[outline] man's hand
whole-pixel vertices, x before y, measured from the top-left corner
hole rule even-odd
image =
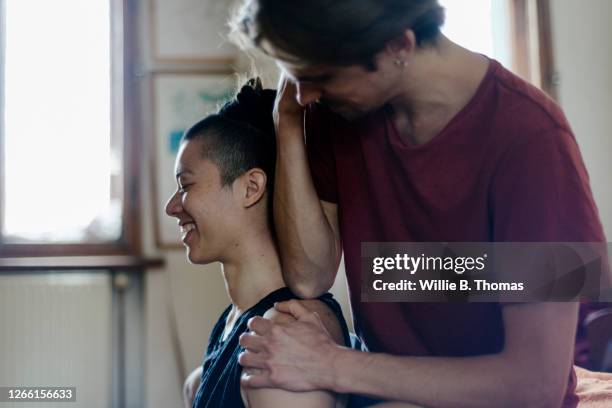
[[[183,386],[183,399],[185,408],[191,408],[197,392],[200,382],[202,374],[203,366],[201,365],[191,372],[186,379]]]
[[[303,136],[303,118],[304,108],[298,104],[296,97],[297,95],[297,88],[295,84],[288,79],[285,75],[281,75],[278,86],[278,90],[273,113],[274,122],[277,135],[282,135],[285,131],[298,132]]]
[[[247,370],[242,379],[243,385],[249,387],[269,387],[280,388],[291,391],[307,391],[324,389],[333,390],[332,365],[338,347],[326,329],[318,314],[310,311],[297,301],[291,301],[279,303],[274,307],[280,312],[290,314],[297,320],[293,322],[280,324],[261,317],[255,317],[249,320],[248,326],[252,331],[241,335],[240,344],[247,349],[239,356],[239,363]]]

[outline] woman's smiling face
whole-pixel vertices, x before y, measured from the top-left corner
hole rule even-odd
[[[223,261],[225,251],[235,245],[234,237],[238,237],[240,226],[240,204],[234,195],[232,186],[222,186],[219,167],[210,160],[202,157],[203,142],[198,137],[181,144],[176,160],[175,171],[178,189],[167,202],[166,207],[167,215],[177,218],[183,244],[187,249],[187,256],[191,263],[203,264],[215,261]]]

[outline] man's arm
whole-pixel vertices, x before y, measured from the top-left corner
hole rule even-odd
[[[249,386],[263,386],[290,387],[294,389],[328,389],[343,393],[359,393],[389,400],[404,401],[432,407],[482,407],[499,406],[560,407],[563,399],[572,363],[572,354],[578,307],[576,303],[543,303],[508,306],[504,307],[505,347],[499,354],[460,358],[442,357],[402,357],[376,353],[365,353],[339,347],[321,337],[322,330],[311,313],[296,305],[288,303],[276,305],[284,311],[289,311],[298,318],[290,329],[277,330],[267,321],[255,318],[248,323],[258,337],[243,336],[241,343],[253,353],[242,355],[240,361],[243,366],[258,367],[261,371],[246,380]]]
[[[303,298],[315,298],[330,289],[334,282],[341,256],[341,248],[336,205],[319,200],[311,178],[304,142],[304,110],[295,100],[296,89],[294,84],[282,78],[280,84],[274,113],[277,136],[277,155],[273,209],[283,271],[285,280],[294,293]]]

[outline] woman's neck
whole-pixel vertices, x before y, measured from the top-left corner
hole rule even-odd
[[[266,232],[248,238],[237,244],[231,258],[222,262],[222,269],[225,280],[227,291],[233,305],[233,314],[239,315],[256,304],[267,295],[275,290],[286,286],[282,276],[282,271],[277,249],[270,234]]]

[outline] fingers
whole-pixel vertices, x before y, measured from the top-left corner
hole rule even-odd
[[[252,332],[246,332],[241,334],[239,338],[239,344],[244,348],[250,351],[255,353],[259,353],[265,351],[265,340],[260,336]]]
[[[258,335],[263,336],[267,334],[272,330],[273,322],[260,316],[256,316],[252,318],[247,322],[247,327]]]
[[[288,80],[287,75],[284,73],[286,72],[281,71],[278,82],[277,89],[280,95],[284,89]]]
[[[245,368],[250,369],[258,369],[263,370],[267,367],[266,364],[268,356],[261,353],[254,353],[247,350],[238,355],[238,360],[239,364]]]
[[[297,89],[296,84],[292,81],[286,78],[283,91],[283,98],[286,98],[291,101],[295,102],[296,106],[297,104],[298,106],[296,98]]]
[[[285,102],[290,95],[287,94],[291,93],[292,88],[291,87],[292,83],[287,77],[283,72],[280,77],[277,89],[276,104],[280,105],[284,100]]]
[[[280,74],[278,86],[278,96],[293,92],[293,94],[295,94],[296,88],[295,84],[284,72]]]
[[[290,79],[286,75],[282,74],[279,80],[278,88],[274,110],[281,114],[288,114],[293,118],[300,116],[304,108],[297,102],[297,88],[295,83]]]
[[[274,386],[270,378],[269,372],[265,370],[249,370],[245,371],[241,377],[241,385],[245,387],[258,388],[270,388]]]
[[[306,318],[311,318],[312,312],[310,311],[297,300],[291,300],[277,303],[273,306],[280,312],[290,314],[298,320],[303,320]]]

